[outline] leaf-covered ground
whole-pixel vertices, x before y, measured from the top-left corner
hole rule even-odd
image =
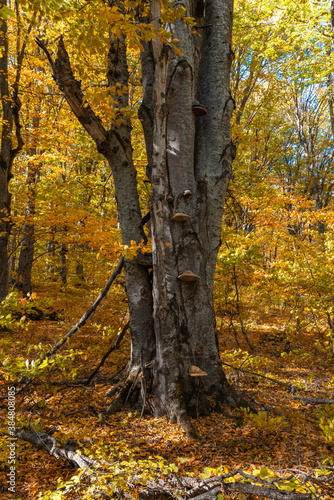
[[[231,331],[231,319],[228,315],[219,320],[221,357],[228,378],[259,412],[255,414],[223,408],[221,413],[215,413],[192,420],[200,441],[189,441],[177,425],[127,409],[118,414],[105,418],[103,413],[110,399],[105,396],[116,381],[111,377],[126,365],[129,352],[128,333],[120,348],[112,354],[88,387],[75,382],[88,376],[117,337],[127,320],[120,305],[107,298],[87,326],[83,327],[59,353],[53,364],[38,375],[34,384],[16,398],[16,424],[18,428],[47,432],[63,445],[73,439],[81,444],[81,451],[99,460],[111,462],[110,477],[122,488],[132,474],[140,472],[143,479],[173,473],[182,476],[209,476],[239,468],[256,475],[262,470],[273,471],[282,476],[293,476],[300,480],[308,474],[314,478],[324,473],[333,474],[334,420],[333,388],[334,384],[332,346],[308,328],[287,338],[279,312],[274,310],[265,315],[255,308],[242,312],[248,319],[247,334],[256,351],[251,353],[238,325],[238,317],[232,318],[236,329]],[[2,349],[1,396],[5,395],[17,376],[32,368],[26,361],[36,359],[65,334],[91,304],[93,296],[83,289],[67,295],[59,294],[51,306],[58,314],[57,322],[50,319],[30,320],[27,331],[17,328],[0,332]],[[75,498],[86,493],[82,498],[95,498],[88,480],[81,478],[79,487],[65,486],[76,473],[68,462],[56,460],[45,451],[18,439],[16,450],[17,483],[15,495],[4,491],[0,495],[2,499]],[[0,486],[6,486],[8,469],[7,457],[6,400],[1,400],[1,466]],[[334,497],[334,481],[325,485],[313,483],[317,497],[328,500]],[[240,494],[229,498],[258,498]],[[135,486],[130,494],[136,495]],[[41,289],[40,296],[47,292]]]

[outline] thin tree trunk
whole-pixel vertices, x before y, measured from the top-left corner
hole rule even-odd
[[[47,253],[45,269],[45,270],[48,276],[49,274],[54,280],[55,278],[56,270],[54,265],[55,259],[56,248],[55,235],[55,228],[51,227],[49,230],[49,237],[47,243]]]
[[[9,253],[9,273],[10,271],[9,283],[13,283],[15,282],[14,275],[15,277],[16,267],[16,256],[15,251],[16,253],[18,242],[17,244],[18,235],[18,231],[16,226],[14,226],[11,232],[10,242],[9,245],[8,249]],[[15,216],[15,211],[14,213],[14,218]]]
[[[10,221],[10,213],[11,197],[8,190],[8,186],[11,176],[11,162],[13,119],[13,113],[12,109],[13,103],[9,93],[8,72],[8,44],[7,23],[5,18],[1,17],[0,20],[0,88],[2,108],[2,126],[0,156],[0,301],[4,299],[8,292],[9,273],[8,256],[8,244],[11,226]],[[7,0],[2,0],[0,5],[3,7],[7,6]]]
[[[60,246],[60,263],[59,272],[61,279],[62,284],[65,285],[67,284],[67,255],[68,249],[66,244],[63,242]]]
[[[35,108],[32,123],[32,128],[31,147],[29,148],[28,155],[30,158],[27,168],[27,178],[26,182],[27,190],[27,204],[25,212],[25,220],[22,235],[22,239],[16,272],[17,278],[13,288],[16,286],[26,296],[31,293],[31,278],[34,255],[35,212],[36,198],[36,187],[41,166],[39,162],[36,162],[38,135],[40,120],[39,116],[41,102]]]
[[[27,183],[28,191],[28,197],[26,209],[26,216],[22,234],[22,240],[17,264],[16,273],[17,278],[13,288],[17,288],[22,291],[25,296],[31,293],[31,276],[34,252],[34,226],[35,208],[36,186],[37,166],[32,163],[28,167]]]
[[[333,102],[334,98],[333,96],[334,76],[332,71],[327,77],[328,100],[328,106],[331,124],[331,129],[333,135],[334,133],[334,109]],[[332,40],[330,52],[332,53],[334,40],[333,41],[334,29],[334,0],[331,0],[330,5],[331,22]]]
[[[123,245],[130,245],[132,240],[139,243],[146,238],[142,226],[142,220],[137,189],[136,172],[133,164],[131,140],[131,124],[129,118],[120,112],[121,125],[113,124],[109,130],[105,129],[99,119],[89,106],[84,105],[84,97],[80,87],[80,82],[74,79],[67,53],[62,39],[59,40],[57,59],[53,62],[43,42],[37,41],[47,55],[52,68],[55,80],[60,89],[64,94],[73,112],[85,129],[94,140],[100,153],[104,155],[113,173],[119,220],[121,225],[122,241]],[[151,360],[155,349],[152,319],[152,298],[150,278],[147,267],[140,264],[136,258],[125,262],[124,269],[130,316],[130,327],[132,343],[131,354],[131,378],[141,365],[141,358],[145,364]],[[108,84],[112,89],[118,83],[125,89],[128,85],[128,71],[127,67],[125,39],[123,35],[118,40],[111,33],[110,38],[110,47],[108,55]],[[117,94],[113,95],[119,109],[126,107],[128,102],[128,95],[125,91],[121,96]],[[110,6],[119,4],[110,0]]]
[[[8,60],[9,54],[7,21],[4,17],[0,17],[0,92],[2,108],[2,125],[0,155],[0,302],[4,299],[8,292],[9,276],[8,245],[11,229],[11,196],[8,189],[9,182],[13,176],[12,171],[12,167],[14,159],[21,150],[23,146],[19,116],[21,105],[18,95],[18,90],[23,60],[28,36],[32,27],[32,23],[30,24],[25,40],[20,47],[20,24],[18,21],[17,46],[17,64],[15,78],[13,85],[13,95],[11,96],[9,90],[9,81]],[[15,124],[17,145],[12,149],[12,135],[14,124]],[[1,0],[0,7],[7,7],[7,0]],[[16,4],[16,10],[17,18],[19,18],[18,6]],[[34,14],[32,22],[36,19]]]

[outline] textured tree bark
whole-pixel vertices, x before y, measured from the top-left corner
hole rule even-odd
[[[23,147],[23,141],[21,135],[21,126],[19,122],[19,113],[21,105],[18,95],[18,88],[23,60],[26,46],[26,40],[18,51],[16,74],[13,86],[13,92],[10,96],[9,85],[9,80],[8,61],[9,53],[7,27],[7,23],[5,18],[1,16],[0,21],[0,91],[2,110],[2,125],[0,155],[0,302],[4,299],[8,292],[9,276],[8,245],[11,229],[11,217],[10,213],[11,203],[11,196],[9,192],[8,187],[10,180],[13,176],[11,171],[13,162],[16,156]],[[16,131],[17,146],[12,149],[12,135],[14,124]],[[8,3],[7,0],[0,0],[0,7],[6,7]],[[20,41],[18,38],[18,48]],[[31,26],[28,30],[29,35]]]
[[[208,399],[236,406],[243,402],[224,377],[219,358],[213,300],[213,285],[217,254],[220,244],[221,224],[224,199],[231,173],[231,166],[235,153],[230,134],[230,122],[233,104],[229,88],[230,65],[232,60],[231,41],[233,1],[216,0],[196,1],[187,0],[180,2],[186,9],[186,15],[197,16],[198,24],[203,25],[201,40],[184,21],[177,21],[172,29],[182,53],[177,55],[156,38],[142,56],[144,95],[141,114],[147,143],[147,151],[153,151],[148,161],[152,168],[151,178],[152,184],[151,211],[153,251],[153,284],[154,324],[156,339],[156,358],[153,370],[153,398],[150,404],[156,416],[167,415],[171,420],[180,422],[191,432],[188,417],[189,412],[195,414],[211,407]],[[160,13],[160,1],[152,0],[151,5],[151,22],[159,29]],[[192,107],[196,98],[207,110],[207,115],[195,118]],[[193,282],[184,282],[177,278],[186,270],[190,270],[201,279]],[[190,376],[189,371],[191,364],[200,368],[208,374],[200,379]],[[191,219],[181,222],[171,220],[176,213],[186,213]],[[153,97],[150,111],[147,101],[153,86]],[[154,75],[152,71],[152,58],[154,62]]]
[[[10,233],[10,194],[8,190],[8,185],[10,180],[11,174],[10,170],[11,166],[11,158],[13,121],[12,102],[9,91],[8,76],[8,48],[7,25],[5,18],[0,18],[0,47],[1,51],[0,58],[0,86],[2,109],[2,127],[0,157],[0,301],[4,299],[8,292],[9,273],[8,256],[8,244]],[[1,0],[1,8],[7,5],[6,0]]]

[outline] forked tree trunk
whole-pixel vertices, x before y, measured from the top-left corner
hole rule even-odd
[[[133,162],[131,140],[131,124],[129,118],[120,111],[119,116],[123,120],[120,125],[112,124],[110,129],[106,130],[99,119],[85,101],[79,81],[75,80],[71,67],[68,55],[62,39],[59,40],[57,58],[54,63],[43,42],[39,40],[38,44],[46,53],[52,68],[54,78],[59,88],[63,93],[73,112],[85,129],[95,142],[98,150],[106,158],[113,174],[119,221],[121,226],[122,241],[123,245],[130,245],[132,239],[139,244],[145,237],[144,233],[137,189],[136,172]],[[152,290],[148,268],[136,259],[125,261],[124,269],[130,316],[130,327],[132,343],[129,376],[129,383],[131,384],[142,364],[151,361],[155,350],[152,314]],[[115,88],[118,83],[124,91],[128,86],[128,69],[127,65],[125,39],[122,34],[119,40],[111,33],[108,57],[108,84],[110,88]],[[119,110],[126,107],[128,103],[128,95],[125,91],[121,96],[117,92],[113,97]],[[109,0],[110,7],[116,5],[122,10],[122,3]],[[122,404],[122,397],[115,404],[115,410]]]
[[[231,173],[231,166],[235,151],[230,134],[230,122],[233,103],[229,88],[230,65],[232,60],[231,41],[233,0],[186,0],[177,4],[186,7],[186,15],[196,17],[202,37],[194,34],[188,24],[179,19],[171,29],[178,40],[182,55],[178,55],[169,47],[163,44],[158,36],[150,43],[143,42],[144,50],[142,54],[143,98],[140,114],[143,125],[148,156],[148,174],[151,178],[152,192],[150,204],[153,250],[153,294],[146,268],[140,264],[141,258],[126,261],[125,269],[126,286],[129,303],[132,350],[129,382],[142,370],[147,384],[140,384],[145,393],[141,396],[154,415],[167,417],[182,424],[191,435],[192,429],[188,416],[217,406],[222,402],[234,407],[244,402],[228,383],[222,369],[219,357],[213,297],[213,285],[217,254],[220,244],[221,224],[224,199]],[[39,42],[49,58],[56,81],[78,119],[96,143],[98,151],[108,160],[113,173],[123,243],[128,245],[131,240],[139,242],[144,238],[136,182],[136,173],[133,167],[129,119],[123,115],[123,123],[106,131],[90,107],[84,104],[79,82],[74,78],[62,39],[58,47],[58,58],[54,64],[45,46]],[[117,83],[127,87],[126,43],[123,35],[119,40],[110,39],[108,82],[111,89]],[[160,30],[160,0],[151,0],[151,22]],[[207,115],[196,118],[192,108],[196,98],[207,110]],[[115,404],[111,404],[110,411],[118,409],[130,393],[128,383]],[[188,269],[200,278],[195,282],[183,282],[178,277]],[[189,370],[194,365],[208,374],[200,378],[190,376]],[[127,106],[127,93],[120,97],[114,96],[119,108]],[[171,218],[177,213],[185,213],[191,217],[182,223]],[[122,2],[109,0],[109,6],[117,6],[122,13]]]

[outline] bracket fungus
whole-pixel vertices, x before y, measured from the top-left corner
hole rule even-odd
[[[201,278],[195,274],[192,271],[188,270],[187,270],[182,273],[182,274],[178,276],[178,278],[180,281],[189,282],[194,282],[199,280]]]
[[[207,373],[203,371],[198,367],[194,365],[191,365],[189,369],[189,375],[193,377],[204,376],[208,375],[207,374]]]
[[[172,218],[173,222],[174,221],[180,222],[188,220],[191,218],[188,214],[182,213],[176,213]]]
[[[200,116],[204,116],[207,114],[207,110],[205,106],[201,104],[197,101],[195,101],[192,107],[192,110],[195,116],[199,117]]]
[[[193,194],[192,193],[191,191],[187,189],[187,190],[184,191],[183,194],[184,197],[189,197]]]

